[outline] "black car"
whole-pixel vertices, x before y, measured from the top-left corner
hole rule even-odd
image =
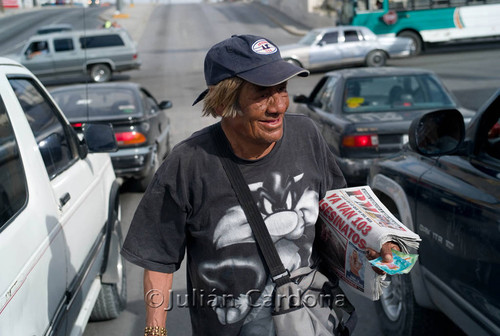
[[[415,117],[436,109],[451,108],[459,108],[467,119],[473,116],[474,112],[463,109],[434,73],[423,69],[383,67],[379,68],[364,68],[346,69],[329,72],[322,77],[308,97],[302,95],[293,97],[296,104],[296,112],[310,116],[316,122],[335,157],[349,185],[366,185],[366,177],[373,160],[398,152],[407,141],[408,127]]]
[[[169,100],[159,103],[147,89],[136,83],[126,82],[115,82],[113,83],[96,83],[87,85],[83,84],[65,86],[53,89],[50,92],[68,119],[76,130],[81,129],[82,124],[89,121],[111,123],[113,127],[119,150],[110,154],[116,175],[128,179],[134,179],[141,190],[145,190],[160,164],[170,151],[170,120],[164,110],[173,107]]]
[[[412,123],[409,133],[409,145],[398,154],[375,162],[370,170],[369,185],[388,208],[408,227],[420,235],[419,261],[409,275],[393,276],[391,284],[376,305],[381,326],[388,335],[425,335],[430,333],[422,330],[436,314],[427,308],[440,310],[469,335],[500,335],[500,252],[500,90],[479,111],[465,129],[462,114],[455,110],[443,110],[431,112],[418,118]]]

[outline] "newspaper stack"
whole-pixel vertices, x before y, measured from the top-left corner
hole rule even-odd
[[[404,253],[409,253],[409,249],[418,249],[420,237],[405,226],[397,219],[389,211],[376,196],[369,186],[363,186],[328,191],[325,197],[320,202],[320,224],[318,228],[316,242],[318,250],[326,267],[334,271],[337,276],[349,285],[358,290],[365,296],[372,300],[378,300],[382,293],[382,289],[390,283],[385,280],[386,275],[379,275],[373,271],[372,266],[366,257],[366,249],[370,248],[376,251],[380,251],[381,247],[385,242],[392,241],[397,243]]]

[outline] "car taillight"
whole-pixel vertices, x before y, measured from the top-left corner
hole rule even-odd
[[[349,136],[344,136],[342,141],[342,145],[346,147],[375,147],[379,144],[377,135],[347,135]]]
[[[141,144],[146,142],[146,136],[143,134],[139,132],[133,131],[129,131],[131,132],[119,132],[115,133],[115,137],[119,146],[126,145]]]
[[[81,128],[83,124],[84,123],[76,122],[75,123],[71,123],[71,126],[75,128]]]
[[[138,58],[138,55],[136,54],[134,54],[133,57],[134,60]]]

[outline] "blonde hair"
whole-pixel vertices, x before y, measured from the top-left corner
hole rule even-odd
[[[222,112],[220,116],[232,118],[237,116],[241,111],[238,102],[239,94],[243,85],[246,82],[242,79],[237,77],[231,77],[220,82],[214,86],[210,86],[207,94],[204,99],[203,116],[211,116],[215,117],[219,116],[217,112],[218,109],[222,108]]]

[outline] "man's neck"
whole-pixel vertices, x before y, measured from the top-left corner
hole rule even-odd
[[[276,142],[268,144],[266,143],[258,144],[248,141],[235,132],[230,128],[224,126],[224,123],[221,123],[222,128],[227,139],[228,139],[234,154],[238,157],[247,160],[257,160],[262,158],[269,154],[275,146]]]

